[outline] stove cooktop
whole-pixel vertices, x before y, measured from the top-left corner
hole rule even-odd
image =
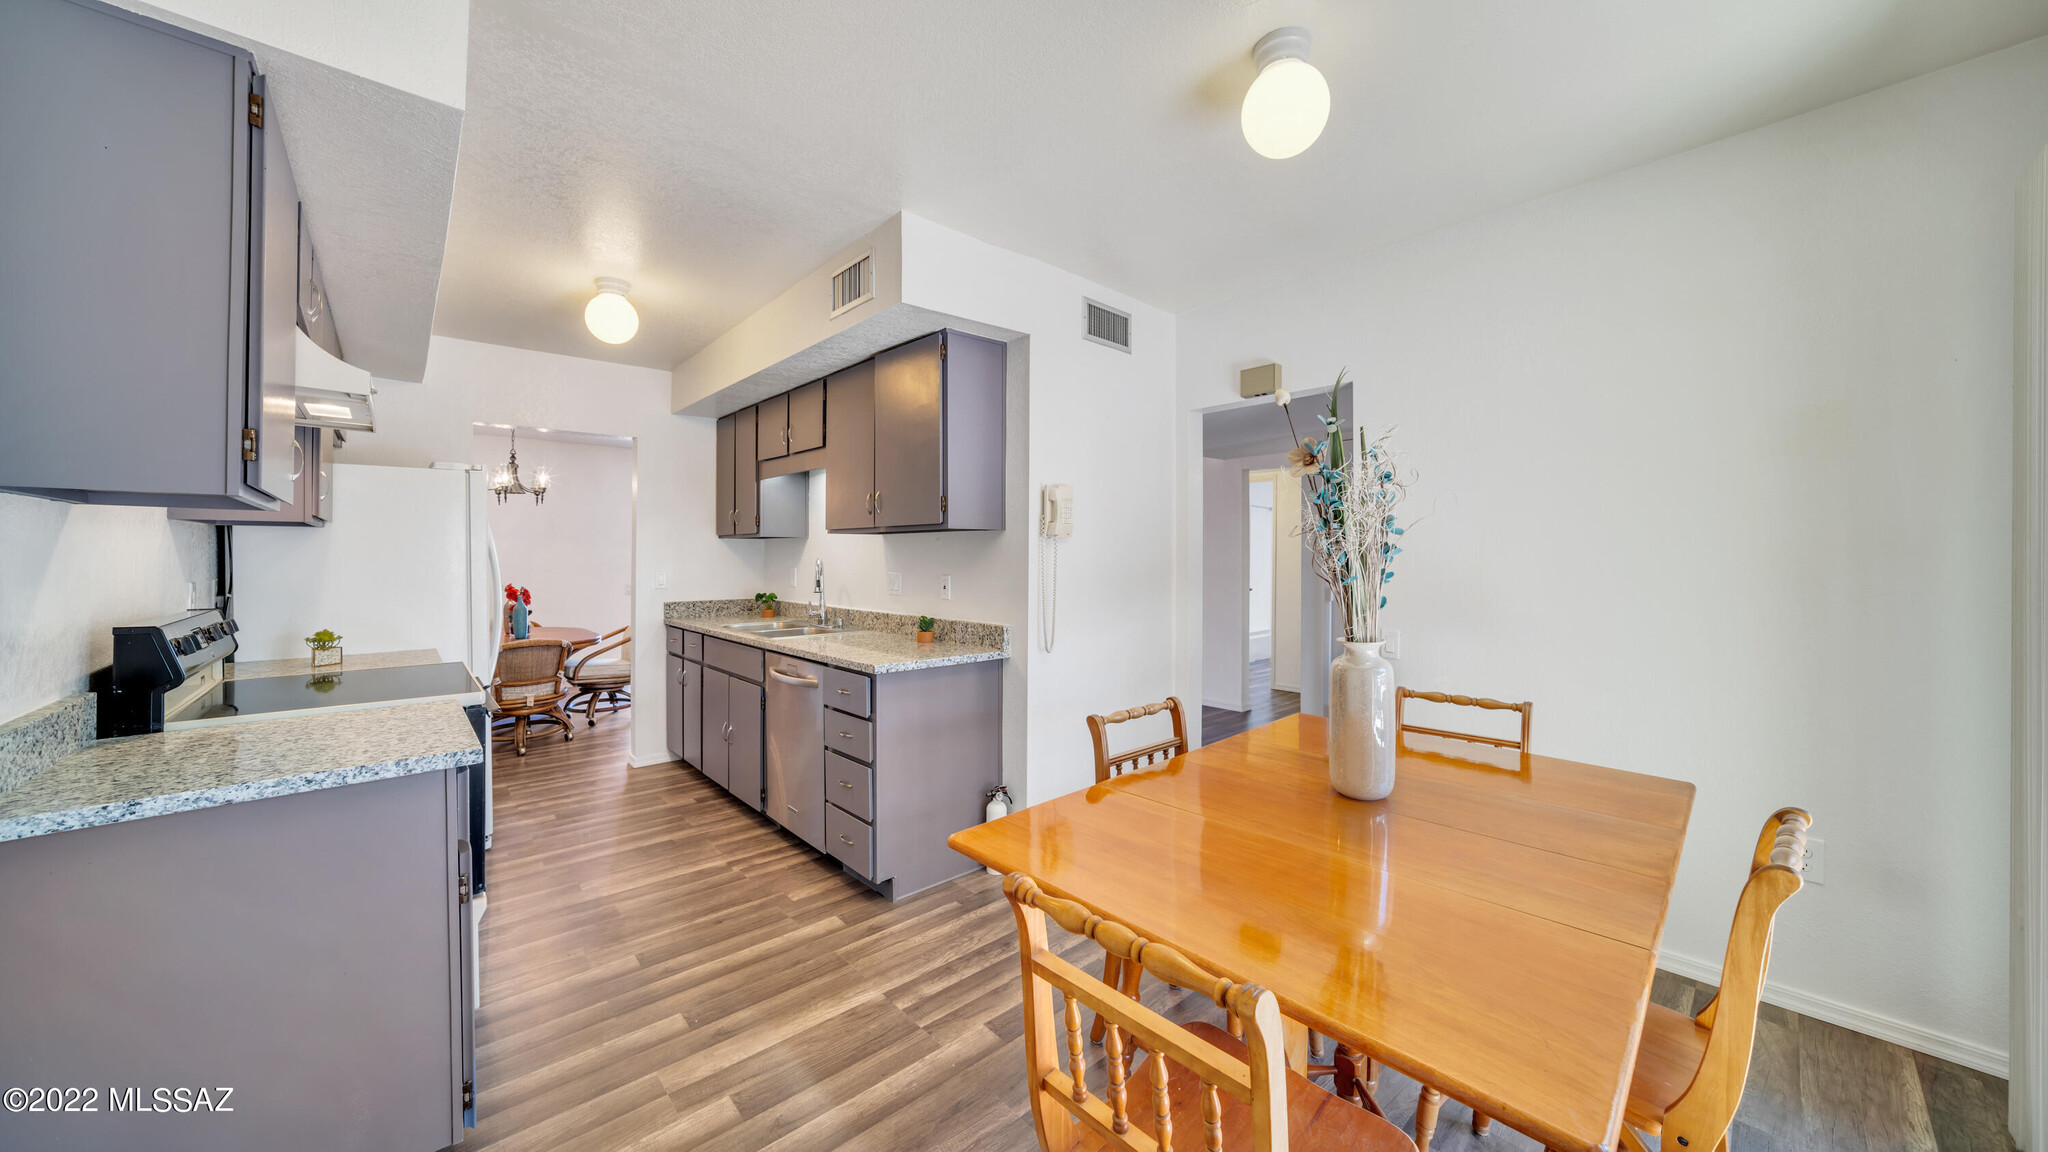
[[[250,719],[266,719],[296,712],[338,710],[480,694],[482,689],[464,664],[454,662],[403,667],[340,670],[223,681],[166,719],[167,728]]]

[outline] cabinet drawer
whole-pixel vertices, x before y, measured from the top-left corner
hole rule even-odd
[[[683,632],[683,655],[688,659],[702,662],[703,658],[703,644],[704,638],[701,634],[693,632]]]
[[[871,762],[873,758],[872,722],[844,714],[828,713],[825,718],[824,741],[826,748],[864,762]]]
[[[871,680],[867,675],[828,667],[823,676],[824,698],[828,707],[862,717],[870,717]]]
[[[704,637],[704,662],[711,666],[756,683],[764,681],[764,654],[762,650],[724,640],[717,637]]]
[[[685,635],[681,630],[671,626],[666,628],[666,650],[669,655],[682,656],[686,654]]]
[[[825,755],[825,795],[834,804],[865,821],[871,822],[874,818],[872,780],[873,771],[870,767],[828,750]]]
[[[856,817],[829,803],[826,808],[826,834],[827,850],[836,858],[863,877],[874,880],[873,835],[871,827]]]

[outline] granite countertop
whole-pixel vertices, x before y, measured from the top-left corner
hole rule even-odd
[[[732,629],[730,625],[762,623],[759,612],[746,612],[746,601],[669,602],[665,607],[665,622],[729,641],[854,671],[877,674],[934,668],[1006,659],[1008,655],[1008,627],[965,621],[939,621],[938,639],[931,643],[916,642],[914,617],[846,609],[847,630],[826,635],[773,637]],[[805,624],[801,606],[784,605],[781,624]],[[833,608],[832,616],[839,619],[841,611]]]
[[[284,718],[96,741],[54,763],[0,798],[0,841],[21,838],[482,763],[483,753],[463,707],[446,701]]]
[[[286,659],[224,663],[220,666],[225,680],[286,676],[295,674],[430,665],[444,662],[436,649],[424,649],[358,654],[345,650],[342,665],[313,669],[308,656],[300,656]]]

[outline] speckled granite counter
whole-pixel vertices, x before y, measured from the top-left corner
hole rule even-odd
[[[0,798],[0,841],[482,763],[484,754],[461,705],[438,702],[329,713],[97,741],[61,759]]]
[[[847,630],[822,636],[772,637],[731,629],[731,625],[763,622],[748,600],[668,602],[665,606],[665,622],[730,641],[854,671],[876,674],[933,668],[1006,659],[1009,645],[1008,626],[964,621],[938,621],[937,640],[926,645],[916,642],[914,616],[846,609]],[[791,625],[805,623],[802,605],[782,604],[782,619]],[[842,612],[836,608],[829,611],[836,620]]]
[[[230,680],[362,669],[420,666],[445,662],[435,649],[426,649],[357,654],[344,650],[344,660],[340,666],[312,669],[309,657],[302,656],[287,659],[225,663],[221,665],[224,679]]]

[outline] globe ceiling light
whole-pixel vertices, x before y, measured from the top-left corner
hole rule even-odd
[[[625,280],[609,277],[598,277],[595,282],[598,291],[587,304],[584,315],[586,326],[596,338],[609,344],[622,344],[631,339],[637,332],[639,325],[638,313],[626,298],[630,286]]]
[[[1322,74],[1305,60],[1310,44],[1309,32],[1299,27],[1282,27],[1263,36],[1253,50],[1254,60],[1260,71],[1245,96],[1241,112],[1241,130],[1253,150],[1269,159],[1285,159],[1298,155],[1314,143],[1327,123],[1330,107],[1330,90]]]

